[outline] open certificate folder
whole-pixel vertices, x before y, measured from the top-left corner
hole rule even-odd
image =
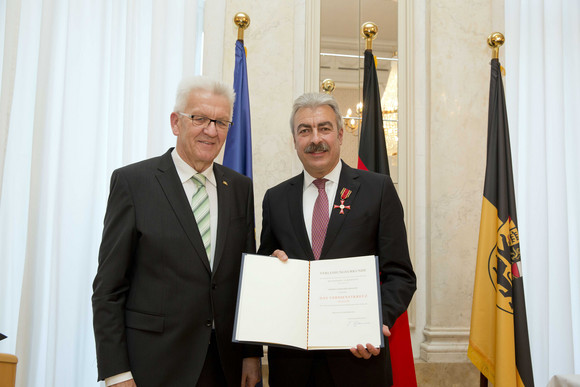
[[[384,347],[377,257],[371,256],[311,261],[293,259],[283,262],[274,257],[245,254],[242,259],[236,316],[233,341],[295,347],[309,350],[332,349],[348,349],[360,344],[365,345],[369,342],[376,347]]]

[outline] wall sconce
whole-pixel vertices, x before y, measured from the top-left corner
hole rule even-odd
[[[345,117],[343,117],[344,121],[344,125],[348,132],[352,133],[356,135],[359,125],[362,118],[363,105],[360,101],[356,106],[356,116],[352,116],[352,109],[349,108]]]

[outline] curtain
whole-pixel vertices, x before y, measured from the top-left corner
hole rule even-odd
[[[580,88],[580,2],[575,0],[525,1],[505,1],[506,31],[505,55],[507,108],[511,131],[523,271],[532,360],[536,385],[545,385],[554,374],[580,374]]]
[[[176,0],[7,0],[0,3],[0,47],[2,51],[0,113],[0,331],[9,337],[0,343],[0,352],[14,353],[19,357],[17,380],[18,386],[84,386],[96,384],[96,359],[92,323],[91,296],[111,172],[115,168],[162,153],[176,143],[169,124],[169,115],[173,108],[176,87],[181,77],[202,73],[204,0]],[[213,25],[223,23],[223,14],[212,20]]]

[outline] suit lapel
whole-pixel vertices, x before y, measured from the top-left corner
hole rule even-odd
[[[166,197],[170,204],[183,229],[195,250],[197,256],[202,262],[208,271],[211,271],[207,257],[199,231],[188,199],[184,191],[171,156],[171,150],[161,157],[156,177],[164,192]]]
[[[290,185],[287,195],[287,200],[288,210],[292,226],[302,248],[309,260],[313,260],[314,256],[308,236],[304,219],[303,210],[303,195],[304,173],[300,174],[289,181]]]
[[[333,206],[323,247],[321,254],[321,258],[325,256],[334,242],[341,228],[349,216],[351,210],[345,209],[343,214],[340,214],[340,209],[334,207],[334,205],[340,205],[341,193],[342,189],[345,188],[352,191],[349,197],[345,201],[345,205],[349,205],[352,206],[355,202],[358,191],[360,187],[360,184],[357,180],[359,175],[356,170],[343,163],[336,194],[333,202]]]
[[[227,238],[232,200],[231,196],[232,192],[227,177],[219,165],[214,164],[214,172],[216,180],[216,184],[218,200],[218,217],[217,228],[216,245],[214,248],[214,255],[213,272],[215,273],[219,265]]]

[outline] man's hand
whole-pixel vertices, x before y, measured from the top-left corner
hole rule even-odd
[[[391,336],[391,333],[389,329],[386,325],[383,325],[383,330],[382,328],[384,336],[389,337]]]
[[[367,343],[365,348],[362,344],[358,344],[356,348],[351,348],[350,350],[353,355],[358,358],[369,359],[373,356],[378,356],[380,353],[380,348],[375,347],[369,343]],[[389,328],[385,325],[383,325],[383,332],[384,336],[389,337],[391,334]]]
[[[252,357],[250,358],[244,358],[242,368],[242,376],[241,387],[253,387],[261,380],[261,376],[260,361],[258,357]]]
[[[282,250],[277,249],[270,255],[276,257],[281,261],[284,262],[288,260],[288,257],[286,253]]]
[[[136,387],[136,385],[133,378],[129,380],[125,381],[111,385],[110,387]]]

